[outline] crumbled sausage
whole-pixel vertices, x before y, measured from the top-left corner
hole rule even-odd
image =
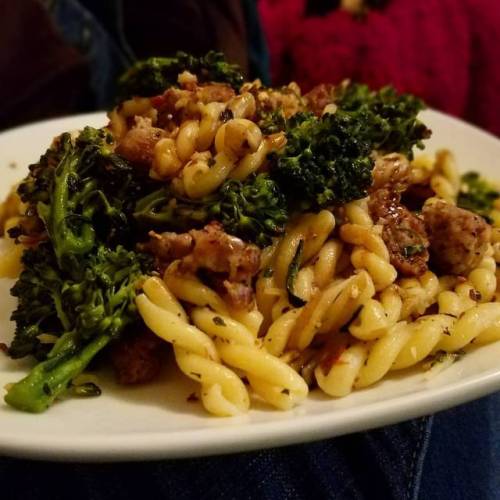
[[[192,230],[188,233],[193,237],[194,245],[192,252],[181,261],[181,269],[194,272],[201,268],[215,272],[227,274],[229,281],[246,281],[258,273],[260,262],[260,250],[255,245],[244,242],[240,239],[226,233],[219,222],[212,222],[200,230]]]
[[[483,218],[467,210],[462,209],[443,201],[439,201],[423,207],[423,214],[430,241],[431,262],[440,272],[458,275],[465,275],[477,266],[484,256],[491,236],[491,228]]]
[[[111,351],[111,359],[118,382],[125,385],[145,383],[154,379],[158,374],[161,368],[164,351],[165,342],[148,330],[145,330],[139,334],[131,337],[124,336],[114,345]]]
[[[323,84],[316,85],[311,91],[304,95],[304,100],[308,109],[318,116],[321,116],[323,112],[325,107],[329,104],[334,103],[335,99],[334,91],[336,87],[332,84]]]
[[[424,221],[401,204],[399,193],[387,187],[374,191],[370,196],[368,206],[374,222],[383,226],[382,237],[389,251],[391,264],[402,274],[406,276],[419,276],[426,272],[429,255],[428,251],[429,243],[425,227]]]
[[[226,233],[220,223],[212,222],[200,230],[192,230],[183,234],[167,233],[159,234],[151,232],[149,242],[140,245],[140,250],[153,254],[157,260],[157,267],[161,270],[165,269],[172,260],[180,259],[179,272],[184,273],[196,273],[200,270],[209,283],[221,293],[225,295],[229,303],[236,308],[248,307],[252,303],[253,295],[251,284],[252,278],[258,273],[260,265],[260,251],[258,247]]]
[[[152,126],[151,119],[137,116],[135,118],[135,126],[128,131],[117,146],[116,152],[134,164],[149,167],[153,161],[154,153],[154,148],[156,144],[165,134],[164,130]]]
[[[410,184],[411,167],[407,158],[401,154],[395,153],[377,157],[375,163],[372,174],[373,176],[372,191],[376,190],[380,188],[390,186],[392,190],[400,192],[404,190]]]
[[[224,103],[228,101],[235,96],[235,92],[229,85],[220,83],[212,83],[210,84],[202,85],[196,89],[196,99],[206,104],[212,102],[220,102]]]
[[[143,252],[151,253],[156,257],[159,262],[169,263],[174,260],[182,258],[190,253],[193,245],[193,237],[188,233],[183,233],[179,234],[171,232],[167,232],[160,234],[150,230],[149,234],[150,238],[148,242],[144,243],[138,245],[138,249]]]

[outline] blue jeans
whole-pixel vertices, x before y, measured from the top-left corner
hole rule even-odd
[[[398,500],[469,499],[500,500],[500,393],[436,415],[363,433],[359,433],[314,443],[225,456],[140,463],[108,464],[59,464],[6,459],[0,459],[0,483],[3,497],[10,500],[35,498],[85,500],[114,500],[140,497],[187,499],[299,499],[303,498],[334,499],[394,499]]]

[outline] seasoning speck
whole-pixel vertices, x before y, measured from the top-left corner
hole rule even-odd
[[[226,324],[222,318],[218,316],[214,316],[213,319],[214,324],[215,324],[219,326],[226,326]]]

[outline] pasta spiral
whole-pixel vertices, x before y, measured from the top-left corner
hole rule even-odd
[[[278,358],[259,347],[259,341],[240,323],[227,316],[218,315],[207,308],[197,308],[192,311],[192,318],[195,325],[210,336],[215,339],[218,352],[225,363],[244,372],[255,392],[270,404],[283,410],[290,409],[304,399],[308,393],[307,385],[298,373]]]
[[[350,222],[345,224],[340,227],[340,238],[345,242],[355,246],[351,255],[351,262],[355,269],[365,269],[371,276],[377,291],[382,290],[394,282],[397,276],[397,270],[389,263],[389,253],[382,237],[378,234],[370,216],[366,204],[364,201],[353,202],[346,205],[346,216]]]
[[[194,326],[188,324],[185,311],[174,296],[159,278],[149,278],[143,285],[143,293],[136,298],[137,307],[146,325],[156,334],[173,345],[176,361],[182,372],[190,378],[202,385],[201,398],[204,406],[209,412],[219,416],[234,416],[248,411],[250,402],[247,390],[241,380],[233,371],[221,364],[217,350],[212,340],[203,332]]]
[[[345,344],[339,355],[327,370],[320,364],[315,370],[315,375],[320,388],[331,396],[340,397],[348,394],[355,388],[363,388],[378,382],[390,371],[407,368],[415,365],[434,352],[438,351],[455,352],[472,343],[481,344],[491,342],[500,339],[500,304],[496,303],[477,304],[469,309],[458,319],[442,314],[422,316],[412,323],[400,322],[395,325],[383,336],[372,342],[355,342],[351,345]]]

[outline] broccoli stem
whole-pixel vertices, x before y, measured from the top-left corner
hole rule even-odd
[[[39,202],[37,206],[38,212],[45,223],[53,243],[55,252],[59,263],[61,264],[64,256],[71,254],[82,255],[87,253],[93,248],[95,241],[95,233],[90,223],[86,222],[81,225],[80,234],[75,234],[68,222],[72,216],[77,217],[79,216],[73,212],[69,197],[69,193],[71,178],[76,175],[79,159],[79,155],[74,149],[70,143],[68,149],[58,165],[54,181],[54,185],[51,206]]]
[[[54,347],[47,360],[35,366],[27,376],[10,388],[4,398],[6,403],[20,410],[35,413],[40,413],[44,411],[53,403],[56,398],[66,391],[72,380],[83,371],[96,354],[106,346],[111,339],[109,335],[101,335],[75,353],[75,337],[73,332],[68,332],[63,335]]]

